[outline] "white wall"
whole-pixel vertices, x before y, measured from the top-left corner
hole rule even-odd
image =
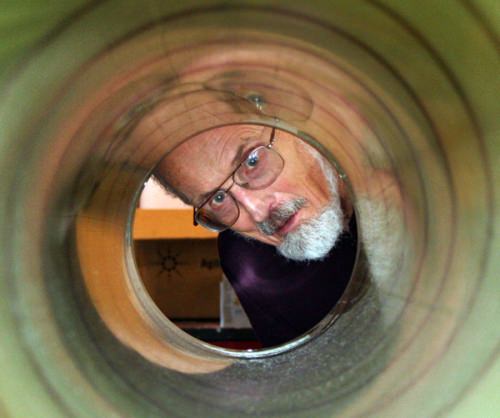
[[[158,182],[151,177],[146,183],[139,201],[139,208],[144,209],[187,209],[191,207],[185,204],[181,200],[166,193],[166,192]]]

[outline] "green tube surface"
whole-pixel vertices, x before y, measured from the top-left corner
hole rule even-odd
[[[388,0],[295,2],[277,1],[70,1],[60,2],[20,1],[2,5],[0,55],[0,320],[0,417],[153,417],[170,416],[231,417],[264,416],[309,417],[500,417],[500,260],[500,3],[495,0],[392,1]],[[354,275],[367,285],[362,298],[321,334],[269,355],[243,356],[218,352],[189,338],[163,318],[144,292],[133,260],[130,233],[134,203],[142,184],[161,157],[180,141],[213,126],[238,122],[275,124],[322,148],[349,177],[361,222],[363,245]],[[381,173],[395,191],[377,194],[373,173]],[[251,94],[263,97],[265,106],[257,111],[250,102]],[[374,229],[383,235],[381,242],[369,234]]]

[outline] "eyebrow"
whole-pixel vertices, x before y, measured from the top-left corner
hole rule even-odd
[[[231,166],[234,167],[238,164],[242,163],[241,162],[243,153],[245,149],[248,145],[248,142],[240,144],[231,162]],[[249,140],[252,138],[244,138]]]

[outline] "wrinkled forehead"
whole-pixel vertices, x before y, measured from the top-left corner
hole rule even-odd
[[[239,163],[248,149],[261,144],[267,144],[271,129],[257,125],[231,125],[217,128],[204,132],[189,139],[177,147],[162,160],[157,171],[162,178],[192,204],[198,204],[199,197],[216,188],[229,176]]]

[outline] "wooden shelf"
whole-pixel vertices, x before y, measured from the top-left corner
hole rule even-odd
[[[195,227],[193,224],[193,213],[191,209],[137,209],[135,215],[133,230],[133,238],[136,239],[201,239],[216,238],[218,234],[207,230],[200,226]]]

